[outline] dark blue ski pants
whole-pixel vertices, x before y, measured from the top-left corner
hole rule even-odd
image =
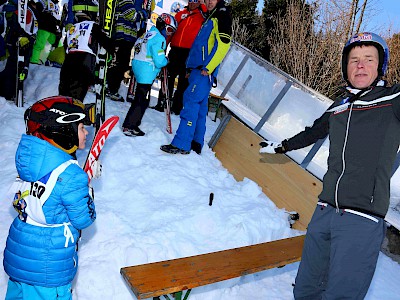
[[[301,261],[295,283],[294,294],[296,300],[343,299],[364,299],[374,274],[379,253],[385,235],[386,225],[382,218],[365,214],[350,210],[341,209],[337,212],[335,207],[319,202],[308,227]]]

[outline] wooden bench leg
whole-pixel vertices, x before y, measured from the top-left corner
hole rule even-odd
[[[209,96],[208,103],[208,110],[209,112],[211,107],[213,111],[214,110],[215,110],[215,114],[213,120],[215,122],[217,118],[219,111],[222,99],[215,98],[211,96]]]
[[[183,293],[183,291],[176,292],[172,294],[173,299],[168,295],[163,295],[163,297],[167,300],[187,300],[191,291],[191,289],[188,289],[186,293],[182,299]],[[160,297],[153,297],[153,300],[161,300]]]
[[[188,289],[185,295],[184,296],[183,300],[187,300],[191,291],[191,289]],[[181,294],[182,297],[182,293],[183,293],[182,291],[180,292]],[[179,300],[177,299],[175,298],[175,300]],[[181,299],[180,297],[179,299]]]

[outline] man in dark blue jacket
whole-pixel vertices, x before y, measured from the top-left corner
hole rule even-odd
[[[376,34],[365,32],[353,36],[344,47],[342,57],[342,74],[348,85],[346,92],[334,102],[326,112],[309,127],[295,136],[280,143],[262,141],[260,152],[271,153],[283,153],[308,146],[329,135],[330,144],[328,162],[328,169],[323,180],[323,189],[319,197],[318,205],[308,226],[302,257],[295,283],[294,293],[295,299],[364,299],[372,279],[386,228],[384,220],[389,205],[391,172],[400,142],[400,84],[389,88],[381,78],[385,75],[389,58],[389,50],[385,41]]]
[[[173,154],[189,154],[191,149],[200,155],[204,142],[204,137],[206,130],[206,118],[208,110],[208,96],[213,84],[217,77],[219,66],[229,49],[231,40],[232,28],[231,30],[232,22],[230,11],[225,5],[224,0],[205,0],[208,11],[208,16],[198,34],[191,48],[186,64],[187,71],[190,72],[189,81],[189,85],[185,91],[183,97],[183,108],[180,115],[181,119],[179,127],[171,144],[161,146],[161,150]]]

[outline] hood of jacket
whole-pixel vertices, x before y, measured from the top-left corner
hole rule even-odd
[[[17,149],[15,160],[17,171],[22,180],[30,182],[34,182],[38,180],[49,173],[61,164],[73,158],[72,156],[60,149],[52,145],[46,141],[34,136],[23,134]]]

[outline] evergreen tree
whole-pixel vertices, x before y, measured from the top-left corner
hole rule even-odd
[[[259,43],[257,47],[260,55],[267,60],[270,61],[270,54],[271,48],[267,41],[267,38],[266,38],[271,31],[275,30],[275,21],[277,17],[284,17],[286,13],[287,9],[287,0],[264,0],[264,6],[262,12],[261,20],[259,29],[257,32],[257,39]]]
[[[254,34],[260,25],[260,17],[257,11],[257,1],[253,0],[231,0],[227,1],[231,7],[232,11],[232,15],[233,19],[238,21],[240,27],[240,33],[236,31],[236,38],[237,34],[241,34],[245,33],[246,36],[240,38],[240,42],[246,47],[253,51],[257,50],[254,46]]]
[[[264,0],[264,5],[261,18],[260,27],[257,33],[257,39],[259,43],[257,47],[260,55],[267,60],[271,62],[271,45],[269,45],[267,37],[270,37],[272,32],[276,32],[277,19],[285,19],[291,16],[286,16],[288,9],[290,3],[297,3],[300,7],[304,7],[308,12],[308,18],[312,18],[311,6],[307,4],[305,0]],[[309,20],[302,20],[305,22],[309,22]]]

